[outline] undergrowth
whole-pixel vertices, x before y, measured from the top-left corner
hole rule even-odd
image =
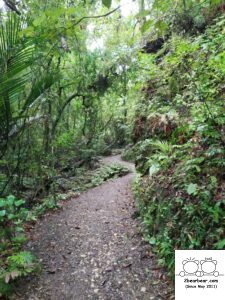
[[[117,178],[126,175],[128,172],[129,174],[129,169],[126,167],[120,164],[111,164],[113,165],[105,166],[101,167],[96,173],[91,182],[92,187],[93,186],[97,186],[104,182],[105,181],[112,178]]]
[[[142,112],[137,108],[136,123],[140,127],[135,127],[133,133],[135,144],[125,155],[135,160],[136,167],[140,175],[135,187],[135,192],[144,227],[146,240],[152,244],[161,264],[167,267],[171,275],[174,275],[174,249],[225,249],[225,180],[224,173],[225,169],[224,130],[225,126],[224,101],[224,61],[225,45],[222,41],[224,37],[224,28],[225,20],[223,16],[215,21],[203,34],[196,37],[182,37],[174,36],[164,44],[164,48],[159,53],[143,57],[145,63],[150,62],[148,67],[153,70],[148,76],[144,91],[145,95],[142,105]]]

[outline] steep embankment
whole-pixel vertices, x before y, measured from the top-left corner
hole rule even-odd
[[[224,15],[222,15],[209,24],[204,33],[193,35],[172,35],[158,52],[143,55],[143,65],[148,63],[147,80],[142,86],[142,97],[138,104],[133,135],[134,146],[123,156],[135,161],[137,169],[142,175],[136,188],[136,195],[140,205],[140,210],[146,230],[146,237],[153,246],[161,262],[169,269],[170,273],[174,274],[174,249],[224,249],[225,245],[224,229],[225,225],[225,143],[224,136],[225,128],[224,83],[225,67],[225,33],[224,29],[225,23]]]

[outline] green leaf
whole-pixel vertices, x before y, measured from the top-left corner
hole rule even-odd
[[[7,198],[7,205],[13,205],[14,201],[15,201],[15,197],[13,195],[9,195]]]
[[[168,27],[168,25],[164,22],[162,20],[158,20],[155,24],[155,26],[158,30],[160,34],[164,34],[164,33]]]
[[[26,100],[22,109],[22,111],[24,111],[39,97],[54,83],[55,83],[57,79],[55,76],[53,79],[53,76],[49,74],[43,74],[43,76],[38,78],[36,83],[34,83],[31,90],[29,95]]]
[[[149,169],[149,176],[151,177],[160,170],[160,165],[156,163],[153,163]]]
[[[161,12],[165,12],[170,8],[171,4],[171,2],[170,1],[160,0],[156,0],[152,2],[154,3],[153,4],[152,8],[154,8],[156,10],[160,9]]]
[[[150,10],[143,10],[143,11],[138,13],[137,15],[136,13],[136,18],[143,18],[149,15],[151,12]]]
[[[189,184],[186,190],[189,195],[192,195],[196,193],[197,188],[197,184],[190,183],[192,184]]]
[[[149,241],[149,242],[151,245],[155,245],[156,243],[156,238],[155,237],[151,237]]]
[[[1,210],[0,213],[0,217],[2,217],[6,215],[6,210]]]
[[[216,249],[223,249],[225,246],[225,239],[224,239],[222,240],[221,240],[215,244]]]
[[[5,205],[5,199],[0,199],[0,207],[4,207]]]
[[[154,21],[153,20],[149,20],[145,22],[141,28],[141,32],[143,33],[147,31],[154,23]]]
[[[18,207],[24,204],[26,202],[23,200],[18,200],[16,201],[15,202],[15,206]]]
[[[24,34],[28,37],[34,37],[35,35],[35,30],[33,26],[30,26],[25,29],[24,30]]]
[[[110,8],[112,3],[112,0],[102,0],[103,5],[107,7],[108,8]]]
[[[8,215],[8,219],[11,220],[15,218],[15,215],[11,213]]]
[[[74,7],[69,7],[71,8],[68,8],[66,12],[67,12],[68,15],[72,15],[76,13],[77,11],[78,10]]]
[[[43,24],[46,20],[46,19],[45,15],[43,15],[39,17],[33,21],[33,25],[36,27],[37,27]]]
[[[11,266],[22,268],[27,268],[32,265],[34,261],[34,257],[30,252],[26,251],[22,251],[22,252],[17,253],[9,257],[8,258],[8,264],[9,262]]]

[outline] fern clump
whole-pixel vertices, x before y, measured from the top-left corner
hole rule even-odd
[[[129,173],[129,169],[126,167],[120,164],[111,164],[113,165],[104,166],[99,169],[94,176],[91,182],[92,187],[93,186],[97,186],[106,181],[113,178],[117,178],[125,175]]]
[[[224,98],[224,56],[225,46],[222,42],[225,36],[224,31],[225,20],[222,16],[214,21],[214,24],[206,29],[205,33],[196,37],[178,36],[174,35],[165,43],[164,50],[168,53],[162,56],[162,52],[153,55],[161,59],[149,60],[157,71],[149,75],[148,81],[151,88],[151,93],[146,93],[144,101],[146,116],[141,138],[132,148],[135,155],[136,167],[140,174],[138,181],[135,186],[135,191],[145,230],[146,239],[153,245],[161,263],[169,269],[170,273],[174,274],[174,249],[225,249],[224,235],[225,219],[225,189],[224,182],[225,164],[224,135],[225,121]]]
[[[34,271],[37,267],[37,263],[35,258],[30,252],[26,251],[22,251],[22,247],[26,239],[23,226],[25,222],[30,220],[31,216],[28,210],[24,207],[25,201],[17,198],[11,195],[6,198],[0,198],[0,248],[1,252],[0,257],[0,295],[4,295],[9,294],[11,290],[10,285],[13,280],[19,277],[24,276]]]

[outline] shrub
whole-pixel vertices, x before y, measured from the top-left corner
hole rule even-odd
[[[34,270],[37,266],[35,259],[30,252],[21,250],[23,244],[26,240],[23,227],[24,222],[29,220],[31,216],[28,210],[24,207],[25,201],[18,199],[12,195],[11,195],[6,198],[0,198],[0,248],[1,252],[0,257],[0,295],[5,295],[11,292],[10,285],[11,281],[18,277],[26,275]]]

